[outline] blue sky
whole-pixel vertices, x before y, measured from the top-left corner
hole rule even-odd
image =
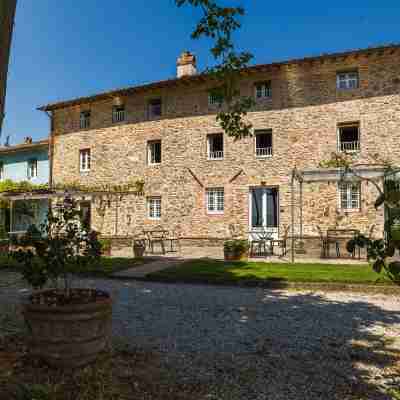
[[[214,62],[209,54],[209,44],[206,40],[194,41],[190,40],[190,33],[200,13],[190,7],[177,9],[173,0],[83,0],[18,0],[14,41],[12,47],[5,121],[1,143],[7,135],[11,135],[11,143],[16,143],[29,135],[36,139],[47,137],[49,130],[48,116],[36,110],[38,106],[52,102],[92,94],[106,90],[174,77],[176,70],[176,58],[184,50],[192,50],[196,55],[201,70]],[[391,43],[400,42],[399,24],[400,18],[400,6],[397,0],[362,0],[325,2],[317,1],[296,2],[292,1],[271,2],[264,0],[224,0],[224,4],[242,4],[246,10],[242,28],[236,36],[239,47],[250,51],[255,55],[254,64]]]

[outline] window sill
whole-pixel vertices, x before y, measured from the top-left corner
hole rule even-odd
[[[220,211],[215,212],[209,211],[207,211],[207,215],[214,216],[219,216],[224,215],[224,212],[222,211],[218,212]]]
[[[92,170],[80,170],[80,175],[89,175],[91,171]]]
[[[349,214],[360,213],[361,211],[361,209],[359,208],[350,208],[352,209],[348,208],[350,209],[340,209],[338,210],[340,214]]]
[[[159,163],[148,163],[147,166],[150,167],[154,167],[161,166],[162,163],[161,162]]]
[[[147,217],[148,220],[153,221],[160,221],[161,219],[161,217],[157,218],[153,217]]]
[[[207,158],[207,161],[222,161],[225,159],[223,158]]]
[[[255,155],[256,160],[257,159],[262,159],[260,160],[265,159],[269,159],[273,157],[273,155],[263,155],[265,156],[261,155]]]
[[[254,98],[256,103],[259,102],[272,102],[272,96],[268,96],[270,97],[256,97]]]

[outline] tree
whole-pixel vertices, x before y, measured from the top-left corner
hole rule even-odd
[[[0,136],[1,134],[2,124],[4,116],[6,89],[8,69],[10,48],[13,30],[16,6],[17,0],[0,0],[0,44],[1,42],[0,51]]]
[[[247,67],[253,56],[247,52],[236,52],[232,36],[234,32],[241,27],[239,19],[245,13],[243,7],[222,7],[214,0],[174,0],[178,7],[190,5],[201,10],[203,14],[191,36],[194,40],[204,37],[212,39],[214,43],[210,51],[217,63],[215,67],[206,70],[211,80],[215,80],[215,87],[212,94],[219,98],[221,110],[217,115],[217,120],[227,135],[239,139],[251,135],[252,125],[243,119],[254,103],[253,98],[241,96],[238,85],[242,70]]]

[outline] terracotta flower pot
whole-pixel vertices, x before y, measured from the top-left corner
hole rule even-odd
[[[248,251],[246,251],[239,253],[232,251],[230,251],[224,250],[224,257],[225,261],[244,261],[248,259]]]
[[[24,318],[29,330],[29,348],[32,354],[38,357],[52,366],[59,367],[79,367],[94,361],[98,354],[106,348],[111,331],[112,299],[104,292],[104,297],[97,298],[95,301],[84,304],[73,304],[62,306],[51,306],[44,304],[32,304],[30,300],[26,298],[22,304]],[[43,295],[49,291],[42,291]]]

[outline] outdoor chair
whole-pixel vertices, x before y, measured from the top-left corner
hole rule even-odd
[[[168,237],[167,235],[166,239],[170,244],[170,251],[173,252],[177,251],[181,252],[181,236],[178,230],[176,229],[170,231]]]
[[[281,252],[280,257],[284,257],[286,255],[287,251],[287,241],[290,228],[290,225],[288,225],[284,227],[284,231],[281,239],[272,240],[272,244],[271,245],[273,250],[273,247],[277,246],[281,248]]]
[[[355,237],[360,231],[353,229],[338,229],[328,229],[327,233],[327,237],[328,255],[329,253],[329,244],[335,242],[336,249],[336,253],[338,258],[341,256],[340,251],[340,241],[348,243],[347,242]],[[356,248],[349,254],[350,254],[353,259],[355,256]],[[358,247],[359,259],[360,257],[360,247]]]
[[[333,244],[335,245],[336,255],[338,257],[340,257],[340,246],[338,241],[334,238],[328,236],[328,233],[325,237],[322,230],[319,226],[316,226],[321,242],[321,257],[324,258],[330,257],[329,256],[330,245]]]
[[[150,253],[154,254],[155,253],[154,249],[156,245],[160,245],[161,250],[162,254],[166,253],[165,247],[165,243],[166,237],[168,232],[164,230],[159,229],[155,230],[143,231],[144,234],[146,238],[146,249],[148,249]]]
[[[250,256],[252,257],[256,256],[260,257],[270,255],[272,255],[273,249],[272,239],[270,233],[265,231],[250,231],[249,233],[252,238],[250,245]]]

